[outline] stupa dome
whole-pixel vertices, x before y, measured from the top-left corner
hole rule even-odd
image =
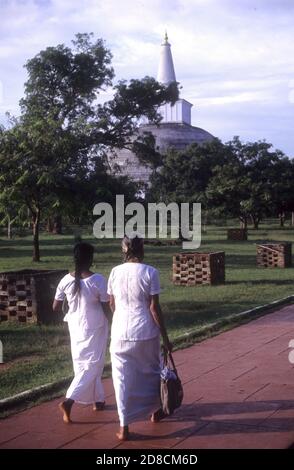
[[[201,145],[214,139],[214,136],[202,128],[191,125],[191,109],[193,104],[184,99],[180,98],[175,104],[167,103],[159,107],[158,111],[161,115],[162,119],[159,125],[147,123],[141,124],[138,131],[139,134],[152,133],[155,138],[156,146],[160,153],[164,153],[169,149],[182,150],[194,143]],[[121,173],[128,176],[135,181],[139,181],[148,184],[151,172],[151,169],[140,163],[136,155],[129,150],[125,149],[116,149],[113,162],[119,166]],[[161,45],[160,57],[157,80],[165,85],[167,85],[176,80],[175,72],[171,50],[171,46],[166,33],[164,41]]]

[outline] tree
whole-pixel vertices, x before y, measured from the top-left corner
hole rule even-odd
[[[152,176],[149,194],[149,198],[166,202],[200,202],[206,206],[206,196],[205,192],[208,184],[213,173],[213,168],[218,164],[223,164],[227,158],[224,145],[218,139],[199,145],[195,143],[183,150],[179,151],[171,149],[161,156],[160,165],[156,172]]]
[[[220,164],[225,162],[227,158],[224,146],[219,139],[214,139],[199,146],[196,142],[182,150],[168,149],[166,153],[161,155],[161,159],[157,158],[158,167],[154,169],[151,179],[151,185],[146,195],[147,201],[160,201],[166,204],[173,202],[179,204],[184,202],[195,203],[201,203],[202,209],[202,213],[206,219],[209,209],[210,209],[206,195],[206,189],[212,175],[213,169],[216,164]],[[181,210],[179,216],[179,223],[181,227]]]
[[[7,224],[7,236],[10,240],[12,236],[12,225],[17,222],[23,222],[26,218],[26,208],[20,193],[15,190],[14,183],[19,176],[19,171],[13,160],[8,158],[2,158],[3,154],[8,155],[17,147],[18,143],[17,124],[16,120],[7,115],[13,128],[8,131],[6,131],[2,125],[0,128],[0,135],[1,149],[0,160],[1,164],[0,185],[0,202],[1,224]]]
[[[273,204],[273,210],[274,214],[279,216],[281,226],[284,226],[285,215],[288,211],[292,213],[292,225],[294,225],[294,180],[294,163],[293,159],[291,160],[287,157],[282,157],[277,163],[275,169],[276,178],[274,178],[272,183],[271,188]]]
[[[293,194],[294,194],[293,162],[286,157],[281,151],[272,149],[272,144],[263,141],[242,143],[237,136],[233,140],[224,144],[217,139],[202,145],[194,144],[181,151],[169,150],[161,157],[159,166],[153,174],[148,198],[166,202],[200,202],[204,211],[219,215],[239,218],[241,225],[246,228],[250,219],[257,230],[261,218],[283,212],[294,206]]]
[[[207,196],[211,204],[218,208],[224,214],[239,218],[243,227],[247,227],[248,219],[250,218],[255,229],[258,229],[259,223],[263,217],[274,214],[278,207],[282,207],[282,202],[285,198],[286,194],[285,189],[285,175],[289,168],[289,160],[280,150],[272,150],[272,145],[264,141],[242,143],[237,136],[232,141],[228,142],[226,146],[230,155],[230,161],[226,164],[222,166],[216,166],[213,172],[213,176],[207,188]],[[290,187],[294,188],[288,176],[288,194],[291,192]]]
[[[98,103],[96,98],[100,91],[112,85],[114,74],[111,64],[111,55],[101,39],[92,42],[93,34],[78,34],[73,42],[73,49],[61,45],[48,48],[27,62],[28,79],[25,85],[25,95],[21,102],[21,115],[11,128],[1,134],[0,149],[0,164],[6,173],[13,173],[14,177],[11,181],[13,193],[19,196],[29,209],[32,218],[34,250],[33,261],[40,261],[39,236],[41,216],[52,209],[61,207],[67,196],[71,197],[71,189],[69,183],[83,175],[93,174],[97,168],[97,160],[103,161],[99,168],[106,181],[106,171],[105,154],[107,149],[134,145],[132,137],[137,128],[139,119],[144,116],[155,123],[159,118],[157,111],[158,106],[167,101],[176,101],[178,94],[176,83],[165,87],[151,78],[146,77],[142,80],[132,80],[129,84],[124,81],[119,82],[114,88],[114,98],[105,104]]]
[[[233,160],[223,166],[217,165],[214,169],[212,178],[211,178],[206,190],[206,196],[209,203],[220,215],[235,217],[239,218],[242,227],[247,228],[248,213],[244,205],[244,199],[246,196],[248,189],[248,183],[243,174],[241,166],[238,161]]]

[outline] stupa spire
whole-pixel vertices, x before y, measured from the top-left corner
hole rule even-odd
[[[157,81],[163,84],[167,85],[172,82],[176,81],[176,78],[170,44],[168,41],[168,36],[166,31],[165,34],[164,41],[161,45],[160,57],[158,70]]]

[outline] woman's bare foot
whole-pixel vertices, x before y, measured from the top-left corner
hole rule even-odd
[[[94,403],[93,408],[94,411],[102,411],[105,407],[105,401],[101,402],[98,402]]]
[[[61,403],[59,404],[59,408],[63,414],[63,421],[68,424],[71,423],[70,415],[72,406],[74,402],[74,401],[70,399],[66,399]]]
[[[151,415],[151,421],[154,423],[156,423],[160,421],[166,417],[167,416],[163,411],[161,408],[159,409]]]
[[[120,429],[118,433],[116,433],[117,438],[122,441],[125,441],[129,439],[129,430],[128,426],[122,426],[124,427],[120,427]]]

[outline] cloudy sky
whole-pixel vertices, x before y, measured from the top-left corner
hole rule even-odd
[[[192,119],[193,125],[204,128],[226,142],[237,134],[244,140],[265,139],[290,156],[294,156],[294,52],[294,0],[0,0],[0,121],[4,121],[4,113],[8,110],[18,115],[18,100],[22,97],[26,74],[23,64],[45,47],[63,43],[69,44],[77,32],[94,32],[97,37],[102,37],[113,54],[113,63],[117,79],[141,78],[147,75],[156,76],[160,45],[166,29],[171,43],[177,79],[182,86],[181,96],[193,103]]]

